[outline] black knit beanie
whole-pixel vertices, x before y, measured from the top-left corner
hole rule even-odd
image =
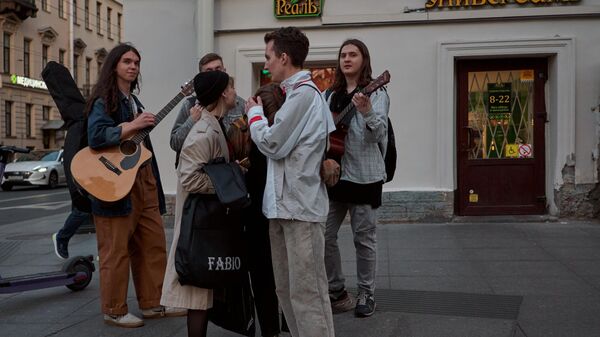
[[[194,77],[194,87],[197,98],[201,105],[205,107],[217,101],[226,88],[229,82],[229,77],[227,73],[220,71],[211,71],[207,72],[201,72]]]

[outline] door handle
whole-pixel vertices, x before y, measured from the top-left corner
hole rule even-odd
[[[468,152],[473,150],[476,146],[477,145],[473,142],[473,138],[475,138],[473,128],[468,126],[463,126],[463,129],[466,129],[467,133],[467,147],[462,149],[463,152]]]

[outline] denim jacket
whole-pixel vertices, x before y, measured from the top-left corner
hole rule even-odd
[[[114,119],[106,112],[105,105],[101,98],[96,99],[90,112],[88,118],[88,141],[90,148],[96,150],[117,145],[120,143],[121,129],[121,123],[133,120],[133,114],[131,110],[131,106],[128,98],[121,94],[119,108]],[[105,202],[89,196],[92,200],[92,214],[107,217],[126,216],[130,214],[132,210],[131,200],[129,195],[115,202]],[[165,199],[162,187],[157,163],[149,136],[144,140],[144,144],[153,155],[151,161],[152,169],[156,182],[157,187],[160,213],[162,214],[166,213]],[[131,94],[140,113],[144,107],[136,96]]]

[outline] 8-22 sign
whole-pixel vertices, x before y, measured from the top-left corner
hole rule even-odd
[[[508,82],[506,83],[488,83],[488,118],[491,120],[505,120],[510,119],[511,113],[512,91],[512,83]]]

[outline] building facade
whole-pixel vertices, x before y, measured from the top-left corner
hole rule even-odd
[[[381,221],[448,220],[456,216],[536,214],[569,217],[596,217],[599,210],[598,167],[599,145],[600,61],[600,0],[405,0],[401,1],[319,0],[292,1],[288,0],[175,0],[165,4],[154,2],[149,6],[143,0],[128,0],[126,11],[129,24],[124,36],[142,49],[144,81],[141,97],[147,106],[158,111],[175,93],[181,82],[194,76],[199,58],[206,52],[215,51],[222,55],[228,72],[236,78],[236,88],[240,96],[248,98],[261,83],[264,60],[264,33],[283,26],[299,26],[308,35],[311,45],[306,67],[319,70],[336,66],[338,47],[347,38],[360,38],[370,48],[374,77],[388,69],[392,79],[387,88],[391,101],[390,117],[395,129],[398,154],[397,171],[394,180],[384,185],[384,203],[380,215]],[[174,155],[167,144],[174,113],[151,134],[155,141],[166,192],[174,194],[176,177],[173,171]],[[149,27],[140,24],[148,19],[162,24]]]
[[[56,61],[70,69],[77,84],[84,96],[88,95],[97,78],[98,72],[108,51],[121,40],[123,6],[121,1],[107,0],[30,0],[3,0],[0,4],[0,39],[2,39],[2,57],[0,64],[0,145],[13,145],[35,149],[49,149],[60,148],[63,144],[65,134],[61,117],[41,77],[41,73],[48,61]]]

